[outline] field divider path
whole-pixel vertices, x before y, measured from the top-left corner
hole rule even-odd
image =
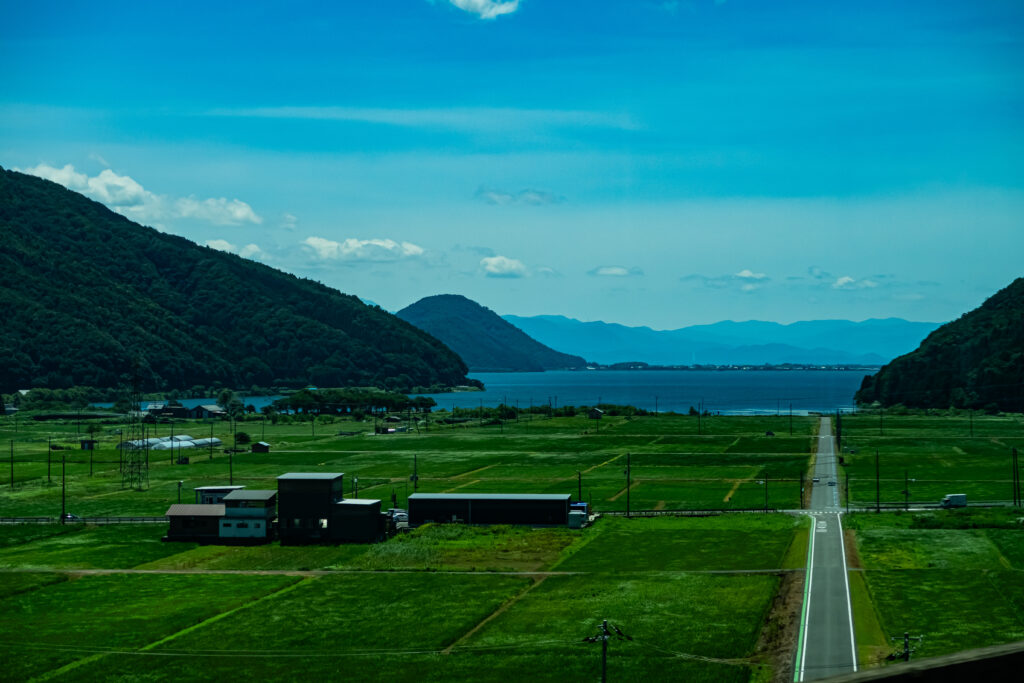
[[[165,643],[187,634],[209,624],[214,623],[245,609],[292,591],[312,579],[312,577],[305,577],[300,580],[229,610],[215,615],[148,644],[135,650],[135,652],[145,652],[153,649]],[[101,652],[69,663],[30,680],[34,681],[44,681],[53,679],[80,667],[101,659],[113,653],[109,652]]]
[[[511,598],[506,601],[490,614],[457,639],[450,645],[440,652],[444,655],[450,655],[453,649],[463,642],[469,639],[490,622],[505,612],[522,598],[542,583],[549,577],[548,573],[543,575],[533,576],[534,580]]]
[[[582,470],[582,474],[587,474],[599,468],[603,467],[612,463],[621,458],[622,458],[623,454],[621,453],[603,462],[586,469]]]

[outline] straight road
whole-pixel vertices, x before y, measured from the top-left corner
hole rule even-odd
[[[803,608],[795,668],[795,682],[825,678],[857,670],[855,642],[842,528],[836,453],[829,418],[822,418],[821,422],[814,476],[820,481],[812,483],[811,510],[814,526],[810,539]]]

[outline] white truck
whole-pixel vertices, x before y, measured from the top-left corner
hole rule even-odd
[[[967,498],[966,494],[949,494],[944,497],[940,503],[942,508],[950,508],[967,507]]]

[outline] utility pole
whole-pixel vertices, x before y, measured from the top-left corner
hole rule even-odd
[[[908,662],[910,661],[911,655],[917,648],[910,648],[910,640],[923,641],[923,636],[911,637],[908,632],[905,632],[902,637],[903,643],[903,648],[902,653],[898,651],[890,655],[889,659],[901,659]],[[891,637],[892,640],[899,640],[899,637]]]
[[[880,513],[880,477],[879,456],[878,449],[876,449],[875,465],[876,473],[876,513]]]
[[[626,515],[628,519],[631,515],[630,506],[631,471],[631,454],[627,452],[627,465],[625,470],[627,487],[626,488]]]
[[[233,485],[233,459],[234,449],[233,447],[229,454],[229,485]]]
[[[414,454],[414,470],[413,474],[410,478],[414,484],[414,493],[418,488],[418,467],[417,456],[418,455]]]
[[[804,481],[804,473],[801,469],[800,473],[799,502],[799,506],[801,510],[803,507],[803,503]]]
[[[604,619],[600,628],[597,634],[584,638],[583,641],[589,643],[602,642],[602,660],[601,679],[602,683],[607,683],[607,666],[608,642],[612,635],[613,629],[618,640],[634,640],[631,636],[623,633],[621,629],[613,625],[609,625],[608,620]]]
[[[1016,446],[1012,450],[1011,464],[1012,466],[1012,485],[1013,489],[1012,493],[1015,507],[1020,507],[1022,503],[1020,489],[1020,473],[1018,456],[1018,452]],[[13,468],[12,470],[12,483],[13,481]],[[13,455],[12,457],[12,467],[13,465]]]
[[[66,508],[66,453],[62,451],[62,503],[61,524],[65,524]]]

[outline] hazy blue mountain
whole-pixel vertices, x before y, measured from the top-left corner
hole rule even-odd
[[[648,327],[632,327],[599,321],[585,322],[562,316],[509,316],[504,318],[544,344],[578,353],[592,361],[602,363],[641,361],[653,364],[757,364],[761,363],[864,364],[881,364],[915,348],[922,339],[938,327],[938,323],[912,322],[900,319],[871,319],[860,322],[841,320],[802,321],[786,325],[766,321],[724,322],[686,327],[674,330],[654,330]]]
[[[490,310],[465,297],[457,295],[437,295],[424,298],[397,312],[399,318],[440,339],[458,354],[472,371],[535,371],[584,367],[586,363],[583,358],[559,352],[535,340]]]

